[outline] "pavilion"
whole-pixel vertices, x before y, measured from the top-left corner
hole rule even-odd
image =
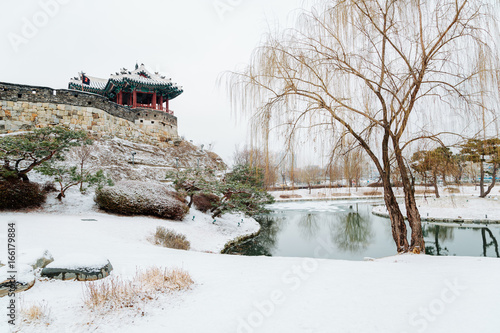
[[[109,100],[118,104],[132,108],[142,108],[158,110],[173,114],[169,107],[169,101],[177,97],[183,92],[182,88],[168,79],[156,72],[153,74],[146,70],[144,64],[138,65],[136,63],[135,70],[131,71],[123,68],[118,72],[111,75],[108,80],[89,76],[82,72],[79,76],[71,79],[67,88],[71,89],[93,93],[107,97]]]

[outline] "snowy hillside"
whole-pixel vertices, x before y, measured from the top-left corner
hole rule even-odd
[[[91,156],[87,164],[96,170],[102,169],[112,177],[114,181],[125,180],[143,180],[162,181],[165,177],[166,171],[177,167],[182,168],[195,167],[199,166],[208,168],[221,170],[225,168],[225,164],[217,154],[203,150],[186,141],[182,141],[179,146],[172,145],[165,148],[144,144],[140,144],[116,138],[106,140],[99,140],[95,141],[91,148]],[[67,154],[67,163],[75,165],[79,164],[78,152],[80,148],[76,148]]]

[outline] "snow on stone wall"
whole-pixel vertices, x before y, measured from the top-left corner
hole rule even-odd
[[[139,143],[156,144],[173,140],[177,138],[177,118],[165,112],[153,110],[136,109],[132,110],[109,101],[100,96],[83,92],[7,84],[0,83],[0,134],[8,133],[53,125],[62,125],[74,129],[80,129],[88,131],[97,136],[114,136]]]

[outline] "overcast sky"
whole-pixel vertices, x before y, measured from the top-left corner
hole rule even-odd
[[[304,0],[189,0],[182,1],[163,0],[23,0],[21,1],[0,1],[0,81],[67,89],[68,80],[80,71],[85,71],[88,75],[105,78],[124,67],[132,70],[136,62],[145,64],[149,70],[161,72],[183,87],[185,92],[170,103],[178,119],[179,134],[197,144],[214,144],[214,150],[229,162],[237,144],[242,146],[247,138],[247,124],[231,112],[228,98],[223,86],[217,86],[217,79],[221,73],[240,67],[249,61],[250,54],[270,26],[286,26],[291,24],[297,8],[308,5]]]

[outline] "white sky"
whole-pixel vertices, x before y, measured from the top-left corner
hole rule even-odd
[[[5,82],[61,88],[67,88],[68,80],[82,70],[89,75],[105,78],[124,67],[132,70],[136,62],[145,64],[149,70],[161,72],[184,88],[184,93],[170,103],[178,119],[179,134],[197,144],[214,144],[214,150],[229,162],[238,143],[241,147],[247,139],[247,124],[231,112],[228,97],[223,86],[217,86],[217,77],[225,71],[237,69],[249,61],[250,55],[269,26],[285,26],[293,22],[294,9],[307,5],[304,0],[191,0],[182,1],[162,0],[21,0],[23,1],[0,1],[0,81]],[[226,6],[224,11],[216,9],[216,5]]]

